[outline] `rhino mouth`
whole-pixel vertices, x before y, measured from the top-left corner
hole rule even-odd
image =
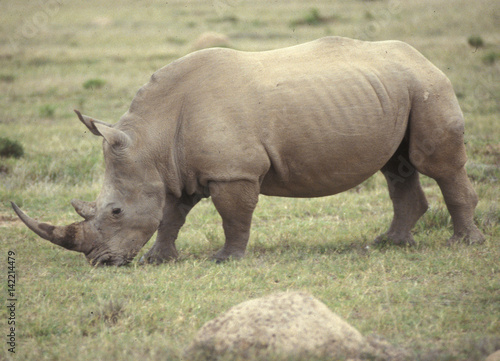
[[[125,266],[132,262],[134,257],[129,257],[113,254],[107,250],[99,252],[90,252],[86,257],[90,265],[94,267],[109,266]]]

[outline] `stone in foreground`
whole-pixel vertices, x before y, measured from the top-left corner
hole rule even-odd
[[[227,312],[205,324],[198,332],[190,346],[186,350],[185,357],[189,360],[243,359],[248,360],[303,360],[307,359],[350,360],[404,360],[404,354],[385,342],[366,338],[357,330],[333,312],[324,304],[307,293],[300,292],[277,293],[266,297],[244,302],[232,308]]]
[[[487,357],[485,361],[500,361],[500,350],[497,351]]]

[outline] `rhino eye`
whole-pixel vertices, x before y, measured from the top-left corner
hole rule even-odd
[[[112,214],[115,215],[117,215],[121,213],[122,211],[122,209],[120,208],[113,208],[112,210]]]

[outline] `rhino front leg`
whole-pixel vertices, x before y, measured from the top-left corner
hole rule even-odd
[[[258,201],[259,191],[259,182],[243,181],[223,182],[211,182],[209,187],[212,200],[216,208],[222,219],[225,236],[226,240],[223,248],[213,256],[218,262],[226,260],[230,257],[237,258],[243,258],[249,238],[252,216]]]
[[[184,195],[179,199],[172,196],[167,196],[166,203],[163,214],[163,218],[158,230],[156,241],[152,247],[141,259],[140,263],[149,263],[158,264],[174,260],[178,257],[178,253],[175,244],[179,231],[185,222],[186,217],[189,212],[199,201],[202,198],[198,196],[188,196]]]

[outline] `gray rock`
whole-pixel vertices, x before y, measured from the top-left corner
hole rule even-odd
[[[402,360],[405,355],[388,344],[375,338],[367,339],[357,330],[327,308],[324,304],[307,293],[300,292],[277,293],[263,298],[246,301],[232,308],[225,313],[204,325],[198,332],[185,354],[188,360],[242,359],[249,360],[283,360],[326,359],[353,360]]]

